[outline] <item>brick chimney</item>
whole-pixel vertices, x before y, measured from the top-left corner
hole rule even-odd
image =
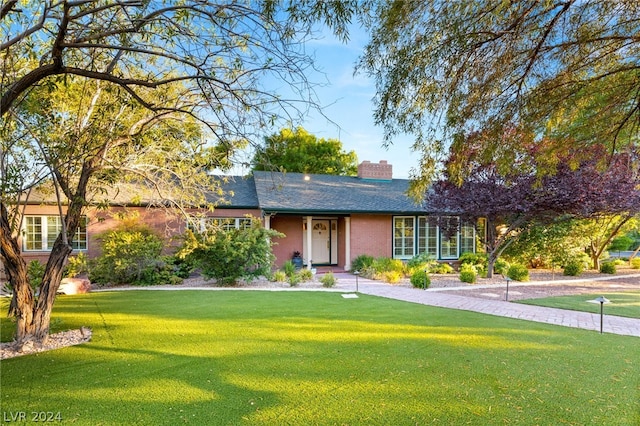
[[[364,161],[358,165],[358,177],[362,179],[385,180],[392,180],[392,165],[388,164],[386,160],[382,160],[378,163],[372,163],[369,161]]]

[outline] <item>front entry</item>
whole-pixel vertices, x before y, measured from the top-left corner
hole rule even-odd
[[[312,245],[313,257],[312,262],[315,264],[326,264],[330,263],[330,220],[314,220],[312,223]]]
[[[311,222],[311,249],[312,251],[311,258],[313,265],[326,265],[337,264],[337,219],[313,219]],[[306,240],[307,235],[305,232],[303,246],[307,248]],[[310,258],[306,252],[303,257]]]

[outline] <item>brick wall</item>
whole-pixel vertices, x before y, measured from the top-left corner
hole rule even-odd
[[[392,257],[392,215],[351,215],[351,261],[360,255],[365,254],[377,257]]]
[[[392,180],[392,165],[387,163],[388,162],[382,159],[379,163],[372,163],[369,161],[364,161],[358,165],[358,177],[365,179],[388,180]]]

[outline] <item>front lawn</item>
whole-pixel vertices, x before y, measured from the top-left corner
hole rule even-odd
[[[54,308],[53,321],[56,330],[73,329],[85,325],[93,328],[93,341],[84,345],[2,361],[1,400],[3,413],[59,412],[63,422],[84,425],[172,425],[184,423],[196,425],[325,425],[506,424],[623,425],[640,424],[638,338],[606,334],[420,305],[361,295],[356,299],[343,299],[339,293],[242,291],[129,291],[60,297]],[[3,318],[2,335],[5,340],[12,324]],[[7,299],[1,305],[6,312]]]
[[[600,314],[600,303],[590,303],[589,301],[593,300],[602,295],[611,302],[603,306],[603,313],[606,315],[613,315],[634,318],[640,318],[640,290],[633,292],[620,292],[600,294],[588,294],[565,296],[560,296],[532,299],[517,300],[518,303],[587,312],[596,313]]]

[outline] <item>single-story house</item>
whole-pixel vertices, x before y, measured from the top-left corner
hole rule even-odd
[[[440,261],[456,261],[463,252],[476,252],[475,226],[463,224],[455,236],[442,231],[436,222],[429,220],[424,207],[417,203],[407,195],[409,179],[392,179],[392,165],[383,160],[377,163],[365,161],[358,166],[358,176],[344,176],[256,171],[250,177],[233,177],[223,184],[228,202],[221,204],[213,211],[200,211],[190,220],[173,216],[162,209],[144,207],[144,203],[115,203],[108,210],[88,209],[86,225],[77,230],[74,250],[86,252],[90,258],[99,254],[96,235],[112,227],[117,223],[115,214],[136,211],[140,219],[169,237],[182,234],[188,226],[198,227],[213,219],[224,226],[241,227],[249,222],[248,215],[260,219],[265,227],[283,233],[285,237],[275,239],[274,251],[277,267],[293,257],[294,252],[299,252],[308,266],[328,266],[348,270],[353,259],[364,254],[376,257],[387,257],[406,260],[425,251]],[[41,202],[27,206],[21,241],[23,255],[27,261],[35,259],[45,262],[54,240],[61,228],[57,207]],[[444,218],[445,221],[459,221],[456,216]]]

